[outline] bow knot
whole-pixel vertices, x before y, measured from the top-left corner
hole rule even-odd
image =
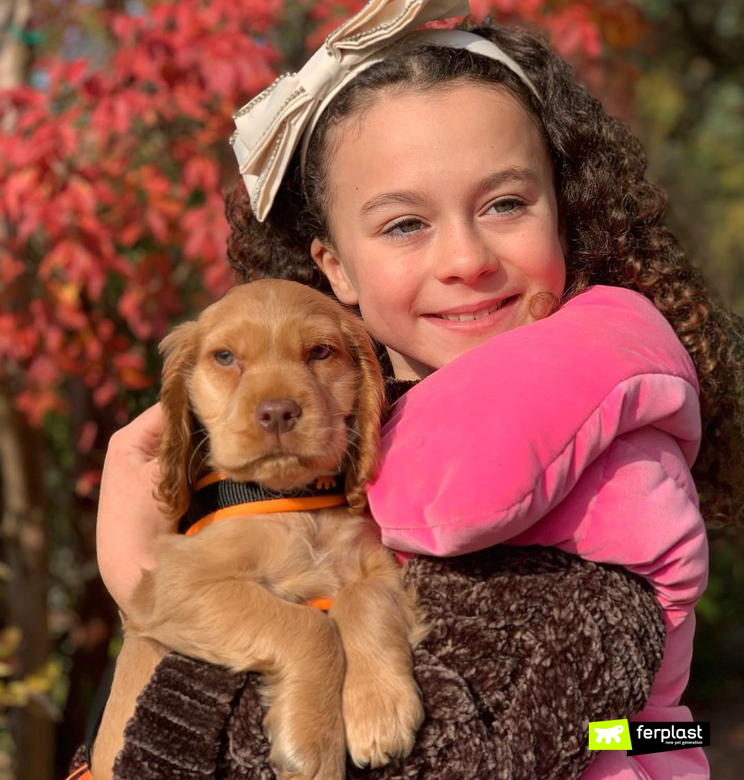
[[[328,92],[348,71],[342,60],[332,48],[323,45],[310,59],[297,76],[299,83],[309,95],[319,101],[323,99]]]

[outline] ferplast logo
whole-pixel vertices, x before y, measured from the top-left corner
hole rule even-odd
[[[588,746],[590,750],[632,750],[630,731],[627,719],[592,722],[589,723],[589,744]]]
[[[629,755],[638,755],[698,748],[710,745],[710,722],[633,722],[629,724],[625,718],[620,720],[590,722],[588,746],[590,750],[627,750]]]

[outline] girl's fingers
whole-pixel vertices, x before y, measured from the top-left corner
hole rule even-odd
[[[147,461],[156,457],[159,440],[163,430],[164,424],[161,404],[158,402],[144,411],[127,425],[112,436],[109,445],[109,450],[126,451],[143,456]]]

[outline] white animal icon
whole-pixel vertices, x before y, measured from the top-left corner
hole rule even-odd
[[[620,744],[620,734],[624,731],[624,727],[621,723],[613,727],[604,729],[595,727],[594,730],[597,735],[596,739],[597,743],[605,741],[605,744],[610,744],[611,739]]]

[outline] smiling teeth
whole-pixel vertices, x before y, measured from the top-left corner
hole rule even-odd
[[[499,309],[509,299],[507,298],[495,305],[479,313],[471,314],[446,314],[436,315],[437,317],[452,321],[457,321],[464,322],[481,319],[486,317],[490,314]]]

